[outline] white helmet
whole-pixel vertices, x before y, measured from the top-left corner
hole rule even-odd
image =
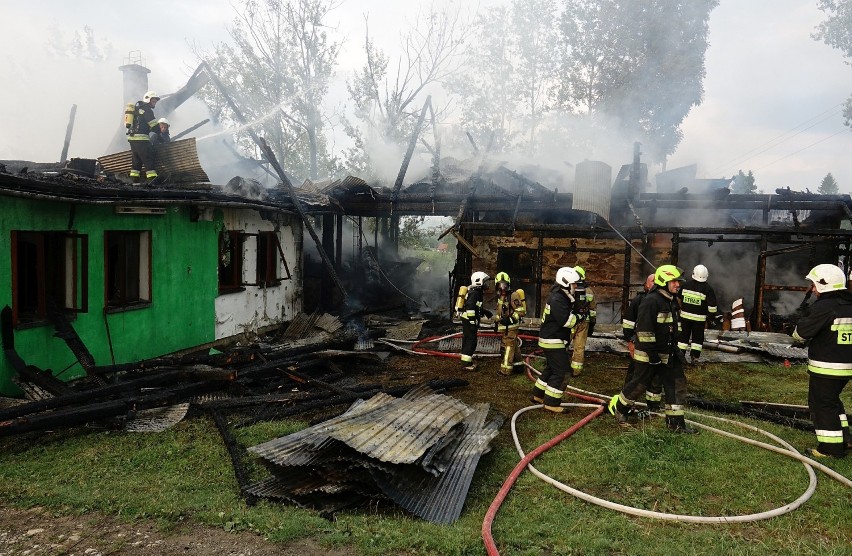
[[[164,124],[168,126],[170,126],[170,122],[164,117],[162,119],[161,117],[158,121],[159,124]]]
[[[813,268],[808,274],[806,278],[814,283],[815,288],[818,293],[822,293],[846,289],[846,275],[840,268],[835,265],[827,264],[820,264]]]
[[[156,92],[152,91],[147,91],[143,97],[143,101],[145,102],[149,102],[153,99],[159,100],[160,98],[158,94]]]
[[[706,282],[709,276],[709,272],[706,266],[700,264],[695,266],[693,271],[692,278],[699,282]]]
[[[485,282],[490,278],[485,272],[477,271],[479,272],[474,272],[471,276],[471,286],[475,287],[479,287],[484,286]]]
[[[562,267],[557,271],[555,280],[558,285],[563,288],[568,288],[572,284],[577,282],[580,280],[580,276],[574,268],[568,267]]]

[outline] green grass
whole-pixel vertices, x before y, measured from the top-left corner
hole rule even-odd
[[[329,546],[351,546],[364,555],[481,555],[484,551],[480,533],[483,517],[501,485],[518,461],[506,422],[492,451],[481,460],[461,519],[447,527],[412,518],[390,504],[339,513],[334,521],[323,520],[316,513],[265,501],[248,508],[239,497],[229,458],[212,421],[198,415],[161,434],[79,430],[0,440],[0,497],[6,505],[20,507],[44,506],[57,513],[99,512],[128,519],[154,518],[165,530],[188,519],[227,530],[252,530],[278,543],[310,536]],[[794,501],[808,486],[804,466],[788,458],[706,432],[696,436],[668,434],[658,418],[636,432],[622,433],[610,418],[599,418],[533,462],[538,469],[571,486],[609,500],[641,508],[696,515],[736,515],[766,511]],[[493,533],[502,554],[518,555],[621,554],[799,554],[852,555],[852,491],[818,472],[817,492],[804,506],[787,515],[760,522],[720,525],[681,524],[628,516],[581,501],[546,484],[525,471],[496,516]],[[706,398],[724,400],[754,399],[801,403],[806,399],[807,377],[803,368],[761,365],[712,365],[688,373],[692,391]],[[527,452],[564,430],[589,410],[575,408],[568,417],[533,410],[520,416],[517,428]],[[578,386],[610,394],[621,386],[623,360],[613,356],[590,357],[587,373],[572,382]],[[262,423],[236,432],[246,447],[304,428],[305,422]],[[484,393],[508,407],[521,408],[529,387],[523,377],[515,377]],[[812,434],[751,420],[744,420],[786,439],[800,450],[815,443]],[[852,458],[828,462],[839,473],[852,478]],[[725,429],[767,442],[763,436],[725,425]],[[258,479],[266,473],[257,461],[250,471]],[[852,394],[847,387],[843,401],[852,409]],[[453,393],[464,400],[466,391]]]

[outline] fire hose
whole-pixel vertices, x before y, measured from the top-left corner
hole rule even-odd
[[[498,510],[513,485],[524,469],[528,467],[535,476],[563,491],[590,503],[631,515],[671,521],[711,524],[753,522],[779,516],[795,510],[812,497],[816,488],[815,467],[847,487],[852,488],[852,481],[824,465],[801,454],[791,445],[782,439],[760,428],[733,420],[695,412],[689,414],[738,426],[764,435],[783,447],[778,447],[689,420],[687,422],[702,429],[783,455],[801,462],[809,476],[809,484],[805,492],[794,501],[778,508],[757,513],[735,516],[702,516],[664,513],[632,507],[599,498],[569,486],[539,471],[531,464],[532,460],[562,441],[603,413],[604,406],[564,403],[563,406],[598,407],[594,412],[544,444],[525,454],[518,438],[516,424],[519,416],[528,411],[540,408],[540,404],[519,409],[513,416],[511,422],[512,437],[521,460],[506,480],[486,513],[482,528],[482,535],[487,552],[491,556],[499,554],[491,532],[491,527]],[[609,400],[609,396],[568,387],[566,393],[602,404]],[[527,360],[528,377],[534,379],[532,372],[536,372]]]

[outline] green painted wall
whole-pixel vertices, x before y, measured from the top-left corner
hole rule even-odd
[[[217,277],[218,221],[190,221],[189,208],[185,206],[169,206],[165,215],[117,215],[112,205],[75,205],[71,230],[88,235],[88,313],[80,313],[71,323],[99,366],[112,364],[104,313],[104,230],[151,230],[152,302],[147,308],[106,314],[116,363],[126,363],[170,353],[215,340],[215,298],[217,294]],[[11,260],[11,231],[67,231],[72,217],[72,204],[3,197],[0,201],[0,308],[12,305]],[[50,369],[65,380],[86,374],[63,341],[54,337],[54,327],[47,325],[15,330],[15,349],[27,363],[43,369]],[[14,395],[20,392],[10,379],[13,372],[4,357],[0,357],[0,393]]]

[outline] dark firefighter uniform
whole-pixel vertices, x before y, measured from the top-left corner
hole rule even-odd
[[[483,314],[491,316],[491,312],[483,309],[483,288],[480,286],[469,286],[459,315],[462,325],[463,338],[462,336],[461,359],[462,364],[466,369],[474,370],[473,357],[477,344],[477,335],[481,318]]]
[[[146,180],[151,181],[159,177],[156,168],[154,151],[149,134],[159,132],[158,120],[154,117],[154,108],[149,102],[139,101],[135,104],[133,124],[129,132],[128,139],[132,156],[132,168],[129,174],[130,178],[135,181],[139,178],[143,165],[146,171]]]
[[[809,388],[808,401],[818,443],[817,449],[820,453],[842,458],[852,444],[848,418],[840,397],[841,392],[852,377],[852,292],[844,290],[822,293],[798,322],[792,336],[799,341],[809,340],[808,355]]]
[[[648,390],[653,381],[661,377],[665,393],[666,406],[665,411],[667,424],[671,429],[686,432],[695,432],[685,426],[684,407],[687,391],[687,384],[681,359],[675,351],[679,320],[679,305],[674,295],[667,290],[665,286],[654,286],[639,304],[635,328],[637,344],[634,350],[634,374],[616,398],[615,409],[623,419],[638,398]]]
[[[693,360],[698,359],[702,353],[706,324],[709,317],[712,323],[717,315],[717,304],[715,292],[711,286],[706,282],[691,279],[684,283],[679,295],[682,303],[681,310],[681,330],[677,346],[683,353],[690,352]]]
[[[572,376],[579,376],[582,372],[584,368],[585,352],[585,348],[588,336],[592,336],[596,320],[596,302],[593,291],[589,285],[582,279],[577,285],[575,292],[575,296],[579,304],[583,307],[583,311],[587,313],[587,318],[577,324],[573,332],[572,352],[571,363]]]
[[[570,355],[568,351],[572,328],[586,316],[574,312],[575,298],[560,286],[553,287],[542,312],[538,346],[544,350],[546,365],[533,387],[532,400],[537,403],[543,403],[546,409],[557,412],[562,411],[560,406],[563,394],[563,383],[570,366]]]
[[[622,318],[622,326],[624,339],[628,342],[630,360],[624,382],[625,386],[632,380],[635,370],[635,358],[636,335],[635,330],[639,307],[643,299],[648,295],[648,291],[640,291],[632,300]],[[662,376],[657,374],[648,386],[645,396],[649,411],[659,411],[662,401]]]
[[[519,289],[507,295],[501,294],[498,288],[497,309],[497,331],[502,334],[502,341],[503,353],[500,368],[500,373],[506,375],[523,370],[523,361],[519,348],[518,333],[521,319],[526,313],[526,304],[524,291]]]

